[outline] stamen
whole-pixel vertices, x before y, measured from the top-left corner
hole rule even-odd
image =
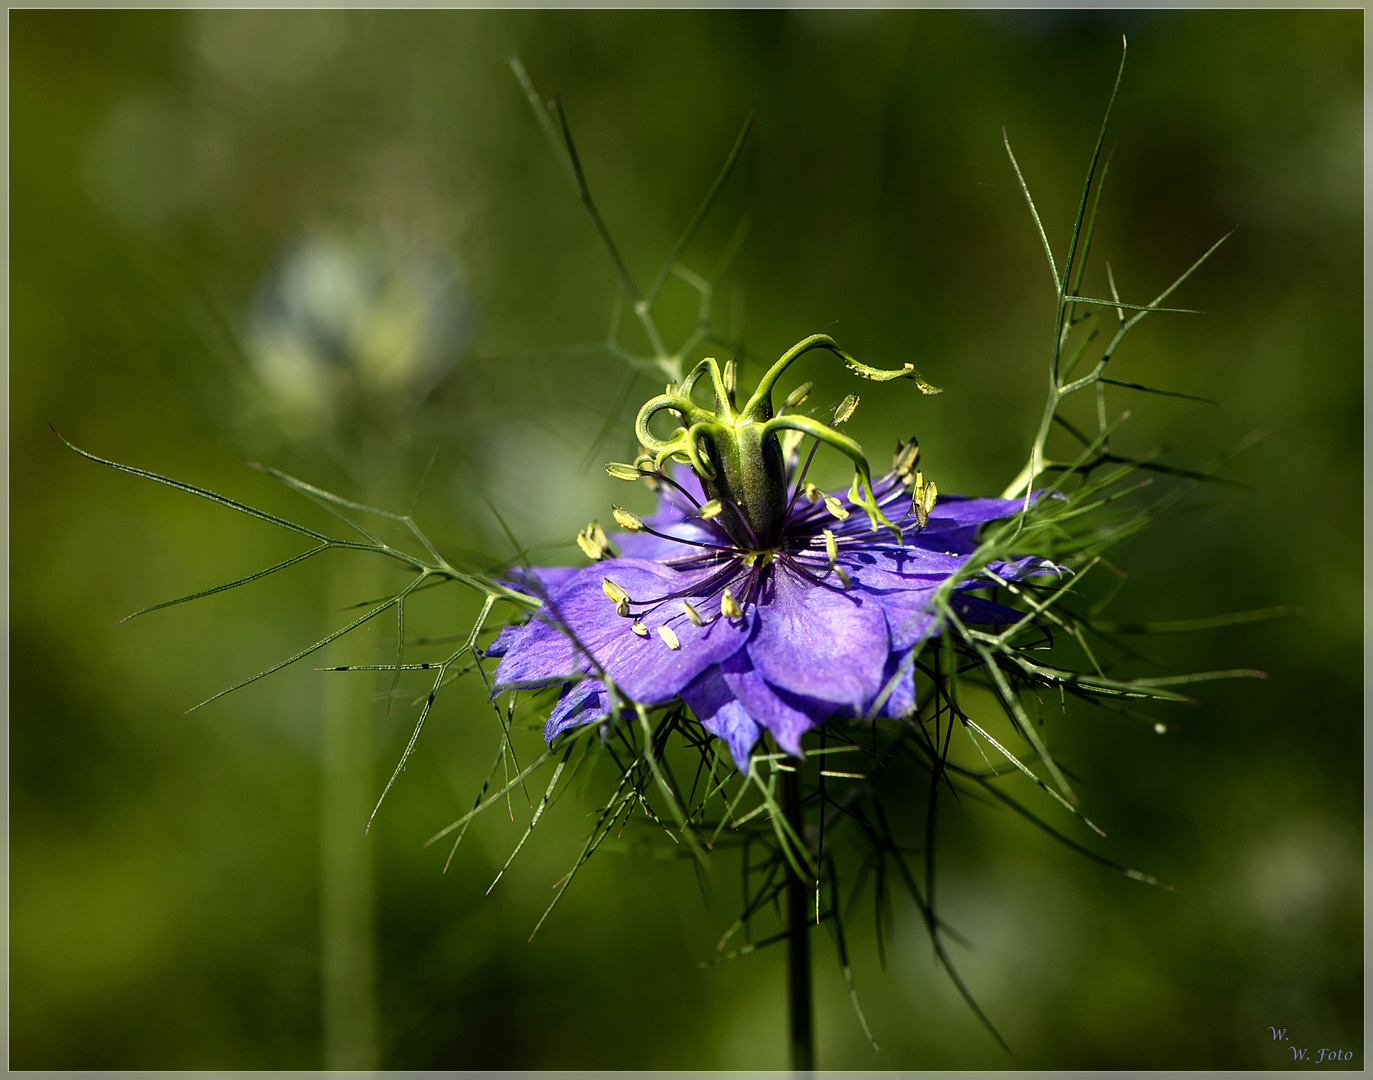
[[[718,516],[722,512],[723,508],[722,504],[719,499],[711,499],[701,507],[699,516],[704,520],[711,520]]]
[[[628,531],[635,532],[641,531],[645,528],[642,519],[636,515],[618,506],[613,506],[612,509],[615,520],[621,527]]]
[[[850,587],[852,583],[849,575],[845,569],[837,563],[838,551],[837,539],[832,531],[828,529],[822,530],[829,567],[838,577],[846,588]],[[788,561],[789,566],[799,570],[802,564],[793,555]]]
[[[691,623],[698,627],[703,626],[703,619],[699,612],[690,602],[683,600],[682,607]]]
[[[631,629],[638,637],[648,637],[648,629],[642,622],[636,619],[631,625]]]
[[[852,416],[859,402],[859,398],[857,394],[849,394],[840,404],[836,410],[833,423],[836,426],[845,422]]]
[[[804,432],[793,429],[787,429],[779,436],[782,453],[789,472],[795,472],[795,467],[799,458],[799,446],[806,436]]]
[[[700,502],[665,472],[655,470],[645,473],[650,482],[665,482],[689,500],[694,507],[700,508]]]
[[[909,442],[903,441],[898,442],[893,458],[892,470],[900,479],[903,485],[911,485],[915,468],[919,461],[920,451],[918,442],[913,438]]]
[[[802,492],[806,475],[818,449],[819,443],[814,441],[804,467],[800,470],[795,487],[787,507],[785,518],[788,522],[791,518],[791,513],[797,499]]]
[[[597,521],[592,521],[586,528],[577,534],[577,543],[581,550],[592,560],[597,561],[612,557],[616,554],[616,550]]]
[[[838,499],[828,495],[824,495],[824,503],[828,512],[841,521],[846,519],[849,515],[849,511],[842,506]]]
[[[644,474],[637,466],[615,462],[606,462],[605,467],[608,475],[617,480],[632,481],[640,479]]]
[[[721,552],[731,552],[735,550],[732,545],[728,546],[693,540],[677,536],[673,536],[659,532],[643,524],[641,519],[634,518],[639,522],[638,529],[633,529],[629,531],[643,531],[660,538],[674,543]]]
[[[804,402],[808,397],[813,385],[813,382],[805,382],[793,390],[784,401],[783,408],[793,408],[798,406]]]
[[[691,587],[649,600],[641,601],[640,606],[644,608],[646,613],[671,600],[683,599],[688,596],[705,597],[712,595],[715,589],[725,582],[732,580],[741,567],[742,560],[736,557],[732,559],[715,574],[703,581],[694,583]]]
[[[762,575],[765,571],[765,565],[756,562],[751,565],[748,577],[745,583],[743,595],[743,609],[746,610],[754,601],[761,584]]]
[[[780,557],[789,570],[808,580],[813,584],[822,587],[832,589],[836,588],[822,578],[813,573],[795,557],[789,554],[784,554]]]
[[[603,580],[603,590],[608,598],[614,603],[617,615],[624,617],[630,617],[630,602],[628,594],[606,576]]]
[[[926,485],[923,479],[923,474],[917,470],[912,500],[911,512],[915,517],[918,525],[922,529],[927,526],[929,519],[929,514],[935,504],[937,496],[937,486],[933,483]]]
[[[720,604],[721,610],[721,615],[727,619],[736,619],[742,617],[743,612],[734,598],[730,590],[727,586],[722,595]]]
[[[680,649],[680,642],[676,634],[668,627],[665,625],[658,628],[658,633],[661,638],[669,649],[676,650]]]

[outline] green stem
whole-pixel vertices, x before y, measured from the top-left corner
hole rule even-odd
[[[368,677],[337,673],[323,675],[322,702],[320,817],[320,931],[323,1064],[327,1069],[372,1070],[378,1067],[378,1009],[375,991],[374,873],[372,843],[364,831],[376,792],[373,749],[373,702],[359,681]],[[332,627],[342,611],[384,592],[384,566],[379,560],[349,553],[337,555],[328,584],[327,615]],[[358,655],[351,634],[331,646],[330,665],[375,661],[373,655]],[[361,498],[384,492],[380,478],[371,475]]]
[[[801,878],[788,863],[787,880],[788,965],[787,970],[790,1065],[795,1073],[813,1072],[815,1057],[809,932],[812,923],[811,882]],[[799,762],[797,770],[780,773],[781,798],[787,821],[798,837],[804,837],[804,816],[801,798]]]

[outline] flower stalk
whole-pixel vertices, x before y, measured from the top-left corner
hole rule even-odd
[[[815,1052],[810,935],[814,911],[811,901],[814,883],[803,878],[795,866],[788,862],[786,869],[787,968],[788,1034],[790,1067],[795,1073],[808,1073],[814,1070]],[[805,838],[804,811],[799,767],[780,772],[780,797],[787,823],[796,836]]]

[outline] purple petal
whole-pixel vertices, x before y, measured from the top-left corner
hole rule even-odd
[[[939,496],[930,514],[929,530],[984,523],[1008,517],[1020,511],[1024,505],[1023,499],[1004,499],[989,497],[973,497],[957,495]]]
[[[544,731],[545,741],[551,744],[557,735],[570,728],[600,720],[609,714],[608,697],[604,684],[598,680],[588,678],[565,688],[561,697],[551,712]]]
[[[629,595],[637,613],[643,604],[688,589],[713,575],[712,569],[681,573],[646,560],[618,559],[598,563],[581,571],[541,609],[509,649],[496,672],[495,687],[563,680],[574,674],[593,671],[598,663],[628,697],[648,705],[668,702],[705,668],[735,653],[747,640],[750,618],[732,622],[703,611],[709,621],[698,627],[689,619],[680,600],[667,600],[638,616],[649,632],[642,638],[631,631],[631,619],[620,616],[602,590],[602,581],[608,577]],[[679,645],[672,649],[657,630],[667,626]]]
[[[915,712],[916,704],[914,673],[914,655],[910,648],[890,654],[884,674],[883,691],[890,683],[892,691],[876,715],[891,718],[907,717]],[[865,715],[869,712],[876,699],[865,709]]]
[[[759,726],[742,704],[734,697],[722,676],[720,666],[712,666],[681,691],[683,699],[705,729],[725,741],[736,765],[741,772],[747,772],[751,752],[760,734]]]
[[[562,587],[583,568],[577,567],[512,567],[496,578],[499,582],[531,595],[542,598],[555,592]]]
[[[846,553],[842,560],[855,582],[855,587],[871,594],[882,608],[888,624],[891,650],[908,650],[935,630],[935,617],[928,606],[938,586],[964,563],[965,556],[953,556],[916,549],[899,549],[895,552],[871,552],[850,556]]]
[[[860,703],[871,698],[881,684],[881,674],[889,648],[887,622],[877,598],[861,589],[838,590],[814,584],[779,563],[774,563],[754,609],[758,627],[747,647],[752,666],[775,687],[833,703]]]
[[[1059,577],[1065,570],[1051,561],[1037,556],[1026,556],[1005,561],[998,561],[989,564],[988,569],[1003,579],[1017,581],[1042,573],[1051,573]]]
[[[524,624],[509,624],[501,628],[495,639],[482,651],[482,656],[490,658],[499,658],[504,656],[510,646],[525,629]]]
[[[882,544],[855,548],[841,549],[841,561],[853,578],[871,583],[871,588],[927,588],[932,583],[936,585],[959,570],[967,561],[968,553],[952,552],[912,546],[899,547]]]
[[[782,749],[796,757],[802,754],[800,739],[804,732],[822,723],[835,713],[835,703],[789,695],[785,698],[754,669],[745,649],[720,665],[724,680],[730,690],[756,722],[769,731]]]
[[[967,596],[961,596],[954,599],[952,606],[961,621],[987,625],[1000,625],[1015,622],[1024,617],[1025,613],[982,598]]]

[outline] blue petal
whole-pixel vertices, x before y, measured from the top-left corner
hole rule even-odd
[[[584,725],[604,718],[609,714],[608,697],[604,684],[597,680],[588,678],[565,688],[562,696],[551,712],[544,731],[545,741],[551,744],[557,735],[570,728]]]
[[[951,527],[981,524],[1011,516],[1024,508],[1024,499],[1008,499],[950,495],[939,497],[929,516],[930,523],[927,529],[936,531]]]
[[[581,571],[546,603],[511,645],[496,672],[495,688],[563,681],[572,675],[603,669],[630,698],[648,706],[668,702],[707,667],[737,652],[748,636],[750,617],[732,622],[703,611],[709,621],[698,627],[687,616],[680,600],[667,600],[639,616],[649,633],[642,638],[631,631],[631,619],[619,616],[601,586],[606,577],[627,592],[635,606],[692,588],[711,576],[713,570],[678,572],[647,560],[617,559],[598,563]],[[657,630],[667,626],[679,644],[671,648]]]
[[[817,585],[775,562],[754,609],[758,627],[747,647],[752,666],[773,686],[801,695],[835,703],[861,703],[871,698],[881,686],[881,675],[889,649],[888,622],[876,598],[860,589],[842,590]]]
[[[891,718],[911,716],[916,710],[916,700],[914,674],[914,654],[911,649],[891,653],[884,674],[883,690],[891,684],[891,692],[876,715]],[[865,715],[872,710],[873,700],[865,711]]]
[[[963,596],[955,599],[952,606],[962,621],[988,625],[1000,625],[1015,622],[1024,617],[1025,613],[979,597]]]
[[[581,569],[577,567],[512,567],[496,578],[499,582],[531,595],[542,598],[555,592],[566,584]]]
[[[1064,572],[1063,568],[1046,559],[1035,556],[1026,556],[1005,561],[998,561],[989,564],[988,569],[1004,579],[1017,581],[1042,573],[1051,573],[1058,577]]]
[[[745,649],[720,665],[724,680],[730,690],[756,722],[769,731],[782,749],[794,756],[802,755],[800,739],[804,732],[828,720],[836,711],[836,703],[789,695],[771,686],[753,667]]]
[[[705,729],[725,741],[736,765],[741,772],[748,772],[750,753],[760,734],[759,726],[742,704],[732,694],[721,675],[720,667],[713,665],[682,690],[681,696]]]
[[[502,627],[495,639],[482,651],[483,657],[494,658],[503,657],[517,637],[526,628],[521,624],[510,624]]]
[[[936,589],[966,561],[964,556],[952,556],[915,549],[899,549],[893,552],[845,553],[842,559],[854,581],[855,587],[872,595],[881,607],[887,620],[892,650],[908,650],[935,630],[935,620],[929,606]]]

